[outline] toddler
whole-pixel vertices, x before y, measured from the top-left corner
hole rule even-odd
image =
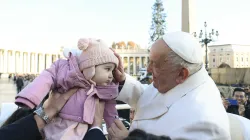
[[[95,108],[95,102],[98,100],[104,100],[105,102],[104,119],[108,127],[111,125],[118,114],[115,107],[116,103],[114,99],[118,96],[118,85],[112,82],[113,78],[112,72],[118,64],[118,59],[102,40],[90,39],[83,38],[78,41],[78,46],[79,50],[68,50],[64,50],[64,54],[67,58],[67,60],[61,59],[52,64],[50,68],[45,70],[31,83],[18,94],[16,98],[15,103],[20,106],[27,106],[32,109],[38,106],[50,90],[56,90],[61,93],[64,93],[70,89],[75,87],[79,87],[76,93],[72,95],[59,114],[53,121],[46,125],[43,131],[46,139],[51,140],[82,140],[88,128],[88,125],[93,123]]]

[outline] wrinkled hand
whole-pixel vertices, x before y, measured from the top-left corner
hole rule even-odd
[[[244,116],[245,108],[245,106],[241,104],[239,104],[239,109],[238,107],[239,115]]]
[[[108,130],[109,138],[112,140],[121,140],[125,139],[128,135],[129,133],[127,129],[122,122],[118,119],[115,120],[115,121]]]
[[[104,111],[105,103],[104,101],[99,101],[99,99],[96,99],[95,115],[94,118],[93,125],[92,123],[91,127],[98,127],[102,129],[102,125],[103,115]]]
[[[125,81],[126,78],[123,65],[120,55],[116,53],[113,49],[111,49],[114,53],[114,54],[118,59],[119,63],[117,67],[114,71],[113,73],[114,79],[116,82],[120,82]]]
[[[57,113],[61,110],[68,100],[78,89],[75,88],[70,90],[65,93],[52,92],[49,94],[49,98],[45,101],[43,105],[44,111],[49,117],[51,119],[55,117]]]

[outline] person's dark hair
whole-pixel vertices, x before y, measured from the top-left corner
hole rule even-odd
[[[234,96],[235,92],[244,92],[244,96],[246,96],[245,90],[241,88],[235,88],[233,92],[233,95],[231,96]]]
[[[19,108],[5,121],[1,127],[3,127],[10,124],[14,123],[14,122],[23,118],[27,116],[32,113],[33,113],[33,110],[25,108]]]
[[[171,140],[169,137],[165,136],[158,136],[151,134],[145,132],[145,131],[137,129],[133,130],[132,132],[130,132],[128,137],[123,140]]]

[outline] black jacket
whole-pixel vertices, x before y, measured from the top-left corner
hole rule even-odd
[[[230,113],[234,114],[239,115],[238,108],[238,106],[229,106],[227,110],[228,113]],[[249,100],[245,106],[245,118],[250,119],[250,103]]]
[[[6,126],[0,129],[0,140],[41,140],[42,138],[38,129],[37,126],[36,122],[33,115],[30,115],[26,117],[17,121],[14,123]],[[89,131],[88,131],[85,136],[83,140],[106,140],[106,139],[103,133],[98,129],[93,129]]]

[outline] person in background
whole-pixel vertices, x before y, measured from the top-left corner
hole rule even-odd
[[[8,78],[9,82],[10,82],[12,75],[13,74],[9,74]]]
[[[14,84],[16,84],[17,76],[15,73],[13,77]]]
[[[23,79],[22,76],[18,76],[16,80],[17,93],[19,93],[22,89],[24,85]]]
[[[23,89],[29,84],[31,83],[31,78],[30,80],[28,76],[25,76],[24,80],[23,81],[24,84],[22,88]]]
[[[229,105],[227,109],[227,112],[230,113],[242,116],[247,118],[250,119],[250,102],[249,102],[246,94],[244,89],[240,88],[235,88],[233,92],[233,99],[237,100],[238,104],[239,105]]]

